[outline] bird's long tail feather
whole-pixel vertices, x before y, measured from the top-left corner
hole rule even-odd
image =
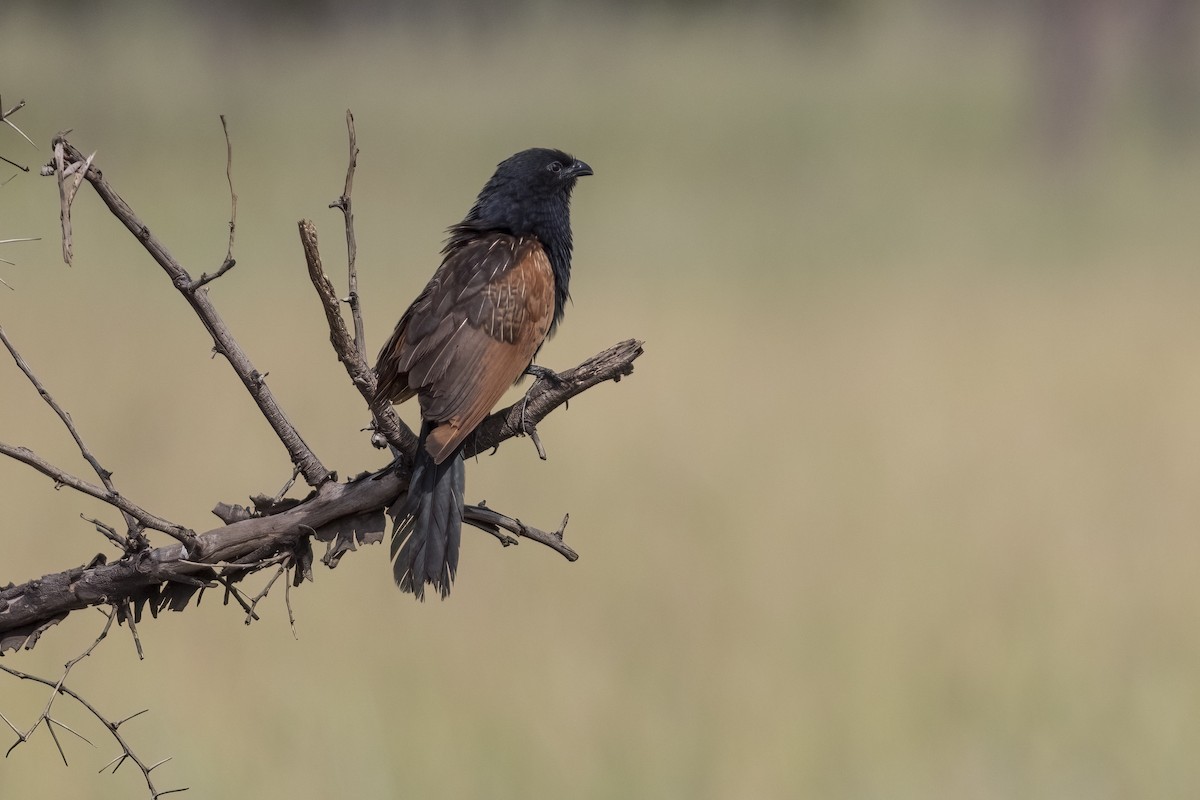
[[[408,492],[401,500],[393,517],[395,521],[391,542],[391,553],[395,580],[400,589],[423,600],[426,583],[432,585],[444,599],[449,593],[457,571],[464,505],[465,473],[463,460],[457,452],[438,465],[426,450],[425,442],[432,425],[424,423],[422,429]]]

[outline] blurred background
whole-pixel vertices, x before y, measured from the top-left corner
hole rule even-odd
[[[344,476],[385,463],[360,431],[368,415],[335,359],[301,256],[295,221],[315,218],[329,274],[344,281],[342,216],[326,207],[341,191],[346,165],[345,109],[354,109],[361,155],[355,187],[361,289],[372,353],[435,268],[445,227],[461,218],[498,160],[529,145],[564,147],[596,168],[575,194],[575,304],[539,361],[560,370],[628,336],[648,343],[631,379],[593,389],[541,425],[548,464],[522,439],[468,466],[468,495],[549,530],[568,510],[575,565],[530,542],[507,550],[468,529],[458,585],[449,601],[418,604],[395,591],[383,548],[366,548],[292,593],[298,640],[276,595],[252,628],[211,594],[198,609],[140,625],[145,662],[121,629],[70,677],[112,719],[151,708],[123,730],[146,759],[175,758],[155,773],[160,787],[188,786],[199,797],[1191,798],[1200,793],[1200,580],[1200,369],[1200,225],[1200,71],[1196,4],[1182,0],[683,2],[112,2],[6,1],[0,9],[0,93],[38,149],[0,127],[0,155],[37,168],[59,129],[86,153],[194,275],[217,268],[225,254],[229,201],[219,113],[228,116],[238,203],[237,268],[211,287],[214,300],[317,454]],[[86,187],[74,207],[76,266],[61,263],[54,181],[0,166],[0,238],[43,237],[0,247],[0,322],[75,420],[123,492],[150,510],[202,530],[218,523],[209,508],[280,488],[290,473],[285,453],[166,278]],[[80,516],[120,517],[14,463],[0,462],[0,583],[80,565],[108,546]],[[102,728],[61,700],[58,714],[99,746],[66,740],[69,770],[43,731],[0,764],[0,797],[142,797],[137,773],[95,774],[116,752]],[[7,359],[0,359],[0,437],[89,476],[63,428]],[[80,611],[7,665],[52,677],[93,638],[104,618]],[[0,675],[0,712],[24,727],[46,702],[43,690]]]

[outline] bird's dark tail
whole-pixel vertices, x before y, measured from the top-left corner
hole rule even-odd
[[[457,570],[464,505],[465,477],[464,463],[459,453],[455,453],[438,465],[425,449],[425,442],[432,425],[424,422],[408,491],[393,515],[395,522],[391,542],[391,552],[395,581],[402,591],[413,593],[419,599],[424,600],[425,584],[431,584],[444,599],[449,593]]]

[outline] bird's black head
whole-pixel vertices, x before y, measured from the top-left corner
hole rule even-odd
[[[560,150],[543,148],[532,148],[514,154],[500,163],[463,221],[452,227],[445,251],[449,253],[479,233],[498,230],[516,236],[535,236],[547,251],[556,279],[556,303],[554,327],[561,318],[568,297],[572,247],[570,219],[570,196],[578,178],[594,174],[589,165]]]
[[[463,223],[477,230],[501,230],[516,235],[536,235],[545,243],[565,229],[569,238],[569,206],[571,193],[579,177],[593,174],[590,166],[562,151],[543,148],[532,148],[518,153],[501,162],[493,175],[482,190]]]

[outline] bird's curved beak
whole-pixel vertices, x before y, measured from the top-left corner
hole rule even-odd
[[[581,160],[576,160],[571,166],[571,171],[575,177],[590,176],[594,174],[592,168],[586,163]]]

